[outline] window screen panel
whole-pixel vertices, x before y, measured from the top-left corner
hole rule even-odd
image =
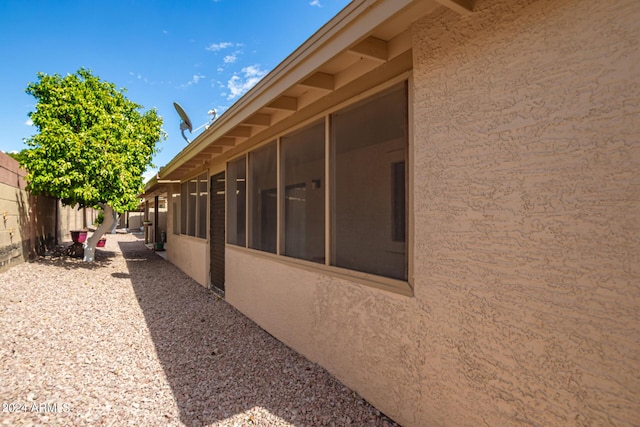
[[[197,202],[198,182],[197,178],[192,178],[188,183],[188,209],[187,230],[187,234],[191,236],[195,236],[196,226],[196,206]]]
[[[187,234],[188,211],[189,191],[189,187],[188,182],[181,183],[181,191],[180,204],[181,208],[180,215],[180,234]]]
[[[332,195],[332,265],[403,280],[407,280],[407,252],[405,239],[398,241],[401,225],[394,225],[397,219],[406,215],[406,198],[393,192],[404,191],[404,183],[394,183],[394,173],[401,173],[392,165],[405,162],[407,141],[407,90],[405,84],[401,84],[355,105],[331,115],[331,135],[333,176]]]
[[[276,253],[277,231],[277,163],[276,154],[277,150],[275,142],[251,153],[249,158],[250,172],[250,188],[251,194],[250,217],[251,223],[250,248]]]
[[[231,244],[242,246],[246,246],[246,157],[243,157],[228,164],[227,171],[227,242]]]
[[[323,120],[297,132],[286,136],[281,139],[281,169],[284,175],[284,211],[283,216],[284,240],[283,254],[289,256],[324,264],[325,250],[325,125]]]
[[[198,203],[197,212],[197,237],[202,238],[206,238],[207,220],[207,208],[208,192],[207,173],[205,172],[198,177],[198,196],[197,205]]]

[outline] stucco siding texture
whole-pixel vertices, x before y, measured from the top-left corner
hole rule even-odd
[[[520,2],[480,2],[472,20],[462,20],[448,13],[422,21],[414,28],[415,94],[415,159],[416,297],[426,303],[425,312],[429,313],[429,344],[447,357],[426,359],[430,374],[439,385],[438,396],[425,387],[425,405],[445,397],[446,407],[465,415],[457,422],[481,418],[494,426],[497,421],[543,425],[624,425],[640,423],[640,8],[638,1],[540,1],[525,5]]]
[[[232,249],[227,251],[227,299],[272,334],[323,367],[403,426],[640,425],[640,1],[476,1],[476,12],[463,18],[443,8],[415,24],[412,30],[414,68],[412,94],[413,138],[409,146],[413,157],[413,276],[414,297],[405,297]]]
[[[200,239],[172,234],[167,236],[168,240],[167,249],[167,257],[168,261],[175,265],[201,285],[207,287],[208,285],[208,243],[205,239]]]

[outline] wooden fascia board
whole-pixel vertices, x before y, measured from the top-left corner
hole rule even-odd
[[[163,180],[158,180],[157,175],[150,179],[147,183],[144,188],[144,192],[138,195],[138,198],[144,198],[146,199],[162,193],[166,192],[166,182]]]
[[[367,0],[355,1],[328,23],[328,28],[323,27],[262,80],[229,110],[234,108],[243,109],[243,101],[257,103],[261,106],[265,106],[276,99],[290,87],[311,75],[322,65],[340,53],[348,49],[355,41],[362,40],[376,27],[416,0],[389,0],[383,1]]]
[[[156,186],[158,182],[158,177],[156,173],[156,176],[152,177],[145,185],[144,189],[144,193],[146,193],[152,189]]]
[[[417,0],[387,0],[383,1],[369,0],[355,0],[303,44],[224,113],[205,133],[211,136],[214,140],[224,134],[225,130],[237,125],[282,95],[287,89],[315,72],[318,68],[341,52],[347,50],[355,41],[363,39],[374,29],[389,18]]]
[[[410,71],[413,65],[412,52],[409,50],[386,62],[370,72],[354,80],[337,90],[330,93],[318,102],[306,107],[276,123],[267,129],[257,138],[248,140],[224,153],[222,161],[248,152],[255,146],[271,139],[302,122],[307,121],[325,111],[349,100],[370,89]]]
[[[167,191],[166,185],[162,184],[160,185],[154,186],[152,190],[150,191],[146,191],[142,197],[143,198],[148,201],[151,202],[151,200],[157,196],[159,197],[168,192]]]
[[[165,167],[166,171],[160,177],[164,177],[171,173],[194,152],[224,136],[249,117],[281,96],[292,86],[305,79],[338,54],[366,38],[376,27],[415,2],[425,0],[354,0],[337,15],[313,35],[227,110],[223,115],[193,141]]]

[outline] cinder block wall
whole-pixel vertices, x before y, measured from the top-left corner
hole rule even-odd
[[[0,152],[0,271],[5,270],[15,263],[22,262],[29,253],[29,230],[30,224],[29,205],[29,196],[25,190],[24,171],[20,169],[18,162],[4,153]]]
[[[80,229],[92,224],[96,217],[97,213],[94,209],[78,210],[77,207],[63,206],[59,201],[51,197],[37,196],[30,196],[26,190],[25,171],[21,169],[19,163],[5,153],[0,152],[0,271],[6,270],[16,263],[23,262],[57,243],[67,242],[71,240],[69,230]]]

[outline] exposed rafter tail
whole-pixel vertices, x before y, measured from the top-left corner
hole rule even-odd
[[[436,0],[437,2],[461,15],[467,15],[471,14],[473,10],[474,0]]]

